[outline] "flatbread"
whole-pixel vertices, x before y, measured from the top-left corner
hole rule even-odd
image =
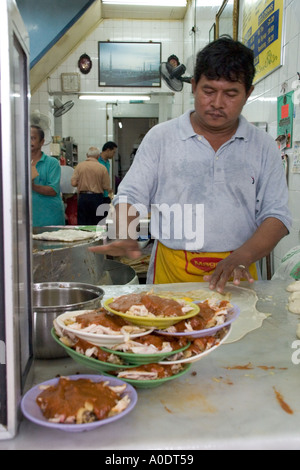
[[[264,313],[257,310],[256,306],[258,298],[254,290],[249,288],[227,284],[224,294],[220,294],[214,291],[210,290],[208,286],[203,285],[199,290],[199,283],[188,283],[187,287],[184,282],[179,284],[153,285],[140,285],[138,286],[132,285],[109,287],[105,287],[105,294],[104,298],[116,297],[125,294],[143,291],[152,291],[157,294],[176,297],[182,297],[191,300],[204,300],[210,298],[228,300],[239,307],[241,312],[237,320],[232,324],[232,328],[230,334],[223,344],[227,344],[235,342],[241,339],[249,333],[261,327],[264,320],[270,316],[270,313]],[[195,288],[191,290],[191,284],[194,284]]]
[[[60,230],[47,232],[44,232],[40,234],[33,234],[33,239],[38,240],[51,241],[72,242],[90,239],[98,238],[100,234],[93,232],[79,230],[73,229],[64,229]]]
[[[227,300],[236,305],[240,308],[240,315],[232,325],[232,329],[230,334],[223,344],[229,344],[237,341],[241,339],[250,332],[262,326],[263,322],[270,314],[259,312],[256,308],[256,304],[258,300],[256,293],[252,289],[236,286],[228,285],[224,294],[220,294],[207,288],[198,289],[190,291],[173,292],[173,295],[186,297],[192,300],[204,300],[208,298],[223,300]],[[160,291],[160,295],[169,295],[171,292]]]

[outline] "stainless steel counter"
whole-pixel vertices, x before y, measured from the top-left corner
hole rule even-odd
[[[17,436],[14,440],[0,442],[0,449],[101,449],[110,450],[133,449],[166,449],[170,452],[182,449],[300,449],[300,362],[300,340],[296,350],[292,346],[297,339],[296,329],[300,316],[290,314],[286,307],[288,294],[285,290],[287,283],[280,281],[258,281],[253,286],[259,299],[257,305],[258,310],[273,314],[263,322],[262,327],[250,333],[238,342],[224,345],[210,355],[193,364],[188,374],[177,380],[153,389],[138,390],[138,404],[132,412],[117,422],[87,433],[71,434],[43,428],[23,419]],[[89,369],[85,369],[71,359],[60,359],[51,361],[37,361],[34,366],[33,385],[60,374],[95,373]]]

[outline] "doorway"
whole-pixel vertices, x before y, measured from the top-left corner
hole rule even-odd
[[[153,117],[149,118],[141,117],[143,118],[123,118],[119,117],[113,119],[114,133],[114,140],[118,146],[117,152],[114,159],[113,171],[115,186],[114,191],[117,192],[118,185],[124,177],[129,169],[134,159],[135,154],[146,133],[155,125],[158,123],[158,118]]]

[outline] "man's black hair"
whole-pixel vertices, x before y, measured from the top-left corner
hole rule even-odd
[[[31,128],[33,128],[37,130],[39,135],[39,141],[41,142],[45,137],[45,136],[44,132],[42,128],[36,125],[31,125]]]
[[[240,42],[227,37],[220,37],[220,38],[210,43],[197,53],[196,63],[194,73],[194,78],[197,85],[202,75],[211,80],[215,80],[224,79],[228,81],[234,82],[238,81],[244,84],[247,92],[250,90],[255,75],[254,56],[253,51]]]
[[[178,65],[180,65],[180,62],[177,56],[173,54],[169,56],[167,60],[167,62],[168,62],[173,59],[177,61]]]
[[[102,151],[105,151],[109,149],[110,150],[114,150],[112,149],[117,148],[117,144],[116,143],[112,141],[109,141],[105,143],[102,148]]]

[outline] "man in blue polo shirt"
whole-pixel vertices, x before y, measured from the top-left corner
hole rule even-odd
[[[105,166],[110,176],[110,161],[114,156],[116,152],[117,146],[117,144],[112,141],[108,141],[103,145],[102,150],[102,151],[98,160],[101,164]],[[104,193],[104,203],[109,204],[110,204],[111,200],[109,196],[109,191],[105,190]]]
[[[61,167],[57,159],[47,155],[41,150],[44,144],[44,132],[39,126],[31,126],[31,163],[33,175],[32,184],[32,223],[33,227],[49,226],[53,225],[58,226],[65,225],[65,217],[64,206],[60,192]]]

